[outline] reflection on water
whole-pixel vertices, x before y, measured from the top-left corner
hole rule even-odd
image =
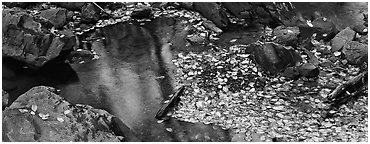
[[[82,64],[73,64],[72,67],[76,71],[79,78],[78,82],[60,86],[62,93],[60,94],[72,103],[80,103],[92,105],[93,107],[105,109],[115,115],[125,123],[130,129],[134,131],[139,139],[143,141],[228,141],[228,133],[223,130],[218,128],[214,129],[210,126],[181,122],[172,119],[163,123],[158,123],[154,117],[156,112],[160,108],[162,100],[167,98],[175,89],[173,74],[174,66],[172,66],[170,45],[163,38],[158,37],[145,28],[137,25],[126,23],[121,23],[101,29],[101,34],[105,37],[105,41],[101,42],[94,42],[92,48],[100,55],[100,59]]]

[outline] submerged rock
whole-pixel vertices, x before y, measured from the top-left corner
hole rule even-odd
[[[33,88],[21,96],[7,108],[3,112],[2,127],[3,125],[3,141],[18,142],[66,142],[70,141],[74,142],[85,141],[101,141],[118,142],[123,140],[123,136],[116,136],[113,132],[110,127],[112,124],[112,115],[103,110],[95,109],[90,106],[84,105],[73,105],[66,101],[58,95],[58,91],[51,87],[39,86]]]
[[[252,54],[253,54],[255,62],[258,64],[267,71],[274,75],[282,71],[286,68],[291,66],[295,66],[297,62],[301,60],[300,56],[294,50],[290,49],[288,49],[282,45],[276,43],[270,42],[265,42],[267,43],[259,44],[258,43],[252,44],[256,47],[255,48]]]

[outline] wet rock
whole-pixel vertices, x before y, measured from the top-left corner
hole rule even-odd
[[[12,9],[7,9],[3,10],[3,20],[2,24],[3,32],[3,47],[2,51],[4,57],[12,57],[18,60],[28,63],[30,67],[38,68],[45,64],[48,61],[58,56],[62,50],[70,50],[75,44],[75,37],[74,35],[59,37],[49,32],[48,27],[48,23],[34,17],[28,14],[23,10],[14,8]]]
[[[4,110],[4,107],[7,107],[9,104],[9,95],[6,91],[2,90],[2,106]]]
[[[101,10],[96,6],[92,3],[86,3],[82,6],[81,11],[81,21],[85,23],[96,23],[100,18],[101,14]]]
[[[61,28],[66,24],[67,16],[67,10],[63,8],[58,8],[56,9],[49,9],[40,11],[40,12],[39,16],[44,18],[48,20],[49,22],[53,24],[55,28]]]
[[[139,7],[141,8],[137,8],[133,11],[132,12],[131,17],[137,19],[145,19],[143,18],[149,19],[151,17],[151,13],[152,11],[150,7]]]
[[[303,65],[299,67],[299,74],[302,76],[309,78],[317,77],[319,75],[319,71],[318,67],[317,67],[314,65],[310,63],[307,63],[303,64]]]
[[[50,3],[53,4],[63,8],[66,8],[67,10],[76,11],[80,11],[82,7],[85,3],[83,2],[54,2]]]
[[[275,28],[273,33],[276,37],[276,42],[283,45],[290,46],[297,46],[298,41],[299,29],[298,27],[291,27],[279,26]]]
[[[194,2],[193,5],[194,9],[200,13],[203,16],[210,20],[218,27],[222,29],[224,29],[228,27],[230,23],[225,11],[215,2]]]
[[[344,46],[343,49],[342,53],[343,52],[346,58],[350,64],[361,65],[366,61],[367,61],[368,53],[368,46],[369,45],[365,44],[355,41],[349,41],[351,42],[347,42]]]
[[[73,141],[71,142],[86,141],[100,141],[119,142],[124,138],[120,136],[117,136],[110,130],[111,120],[113,116],[103,110],[95,109],[86,105],[72,105],[59,96],[54,88],[42,86],[38,86],[33,88],[21,96],[9,107],[4,110],[2,122],[3,128],[3,141],[20,142],[62,142]]]
[[[267,42],[262,44],[255,43],[253,44],[255,48],[252,54],[256,63],[258,64],[271,74],[274,75],[282,71],[286,68],[290,66],[294,66],[297,62],[301,60],[300,56],[294,50],[288,49],[282,45],[275,43],[271,42]]]
[[[329,20],[324,17],[320,17],[315,20],[310,24],[306,24],[302,25],[299,26],[301,34],[302,39],[306,39],[311,38],[312,35],[316,33],[315,39],[317,40],[321,40],[328,41],[332,39],[338,32],[338,30],[333,22]]]
[[[333,52],[341,50],[345,44],[349,41],[351,41],[355,38],[355,34],[357,33],[350,28],[348,27],[344,29],[335,36],[331,41],[331,45],[332,47],[331,52]]]
[[[249,3],[245,2],[223,2],[222,4],[229,12],[230,10],[230,13],[239,18],[251,18],[250,11],[252,11],[253,7],[254,6]]]
[[[366,35],[368,32],[368,28],[366,26],[362,25],[357,25],[352,28],[353,30],[361,35]]]

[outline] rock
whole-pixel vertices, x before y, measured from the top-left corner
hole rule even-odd
[[[291,66],[295,66],[295,64],[301,60],[300,56],[294,50],[288,49],[285,47],[279,44],[271,42],[266,42],[262,44],[256,43],[253,44],[255,48],[253,52],[252,53],[255,62],[259,65],[265,70],[269,72],[270,72],[270,74],[274,75],[282,71],[286,68]]]
[[[83,2],[54,2],[50,3],[53,4],[63,8],[66,8],[67,10],[76,11],[80,11],[82,7],[85,3]]]
[[[40,12],[39,16],[44,18],[48,20],[49,22],[53,24],[55,28],[59,29],[63,27],[66,23],[67,17],[67,10],[63,8],[59,8],[55,9],[49,9],[40,11]]]
[[[2,4],[7,6],[7,7],[11,8],[15,7],[26,8],[36,3],[37,2],[2,2]]]
[[[300,31],[300,35],[302,38],[303,39],[307,39],[311,38],[312,35],[316,33],[316,35],[315,39],[317,40],[321,40],[328,41],[332,39],[338,32],[338,30],[333,22],[323,17],[319,17],[311,23],[311,25],[306,24],[302,25],[299,26]]]
[[[310,78],[317,77],[319,75],[319,71],[318,67],[317,67],[314,65],[310,63],[307,63],[303,64],[303,65],[299,67],[299,71],[300,75],[304,76],[305,77]]]
[[[368,44],[368,35],[364,35],[366,36],[362,36],[355,41],[359,41],[361,43]]]
[[[332,47],[331,52],[333,52],[341,50],[345,44],[349,41],[351,41],[355,38],[355,34],[357,33],[350,28],[348,27],[344,29],[335,36],[331,41],[331,45]]]
[[[219,34],[223,32],[222,30],[215,25],[212,21],[206,20],[204,21],[203,21],[202,25],[206,28],[211,30],[214,31],[214,32]]]
[[[222,2],[222,4],[230,13],[239,18],[252,18],[251,13],[251,12],[253,9],[253,5],[249,4],[251,3],[243,2]]]
[[[83,50],[79,49],[81,50],[74,51],[70,53],[67,57],[67,62],[71,63],[75,63],[86,62],[91,61],[94,57],[93,53],[91,51],[87,50]]]
[[[146,19],[144,18],[149,19],[151,17],[151,13],[152,11],[150,7],[140,7],[142,8],[137,8],[132,12],[131,17],[137,19]]]
[[[4,110],[4,107],[7,107],[9,104],[9,95],[6,91],[2,90],[2,106]]]
[[[112,115],[103,110],[95,109],[90,106],[84,105],[72,105],[59,96],[54,88],[42,86],[38,86],[33,88],[21,96],[8,107],[3,112],[2,124],[3,128],[3,141],[20,142],[62,142],[97,141],[102,142],[106,141],[113,142],[118,142],[122,140],[123,136],[117,136],[110,130]]]
[[[195,2],[178,2],[178,3],[180,6],[181,7],[188,10],[194,10],[193,3]]]
[[[352,28],[353,30],[361,35],[366,35],[368,32],[368,28],[365,26],[361,24],[359,25],[357,25]]]
[[[195,33],[191,35],[186,36],[188,37],[185,39],[193,45],[196,44],[204,44],[205,40],[206,41],[205,37],[204,37],[199,34]]]
[[[298,41],[299,29],[298,27],[291,27],[279,26],[275,28],[273,33],[276,37],[276,42],[283,45],[290,46],[297,46]]]
[[[81,11],[81,21],[85,23],[96,23],[100,18],[101,14],[101,10],[96,6],[92,3],[86,3],[82,6]]]
[[[222,29],[227,29],[230,23],[225,11],[215,2],[194,2],[193,5],[194,9],[200,13],[201,15],[210,20],[218,27]]]
[[[64,37],[58,37],[53,34],[49,31],[47,27],[48,23],[36,18],[33,16],[28,14],[23,10],[14,8],[12,9],[7,9],[3,10],[3,19],[2,23],[3,33],[3,57],[11,57],[24,62],[28,63],[30,67],[34,68],[38,68],[44,65],[48,61],[58,56],[60,52],[65,50],[69,50],[76,45],[75,40],[76,39],[74,35],[64,35]]]
[[[295,79],[299,77],[299,72],[295,69],[297,68],[291,67],[287,67],[289,68],[286,68],[282,74],[282,76],[283,76],[289,79]]]
[[[365,62],[367,62],[368,52],[368,46],[369,45],[365,44],[355,41],[350,41],[345,44],[342,51],[344,54],[346,58],[350,64],[361,65]]]

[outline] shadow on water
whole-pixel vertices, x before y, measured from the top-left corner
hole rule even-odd
[[[92,49],[96,51],[100,57],[99,59],[82,64],[73,64],[71,65],[77,74],[79,81],[66,84],[62,84],[58,86],[61,90],[61,95],[71,102],[76,103],[89,104],[96,108],[105,109],[116,116],[135,133],[136,137],[141,141],[230,141],[229,133],[220,128],[209,125],[188,123],[171,119],[162,123],[158,123],[154,117],[161,104],[164,99],[168,99],[168,96],[174,92],[176,87],[173,75],[175,69],[171,62],[172,58],[171,47],[168,42],[173,41],[176,32],[170,33],[170,29],[164,28],[161,30],[167,30],[167,36],[158,34],[153,34],[153,30],[149,30],[143,26],[135,24],[124,23],[120,23],[115,25],[106,27],[100,30],[100,34],[106,39],[101,42],[93,42]]]

